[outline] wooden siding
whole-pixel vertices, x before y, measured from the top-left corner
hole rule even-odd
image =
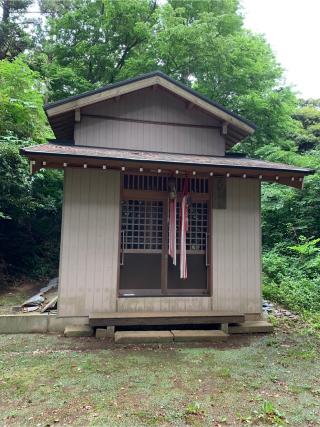
[[[61,243],[59,297],[59,316],[86,316],[95,311],[116,311],[116,298],[118,257],[120,173],[113,171],[104,171],[84,169],[65,169],[64,204]]]
[[[227,180],[227,192],[226,209],[212,209],[212,274],[213,278],[212,297],[151,297],[117,298],[117,291],[120,177],[119,172],[78,169],[65,169],[65,188],[61,248],[59,298],[59,316],[87,316],[92,312],[181,311],[232,311],[253,315],[261,313],[261,264],[260,260],[261,244],[260,217],[260,184],[258,180],[231,178]]]
[[[184,101],[160,89],[154,90],[149,88],[123,96],[117,101],[113,100],[104,101],[81,109],[81,122],[75,124],[75,145],[154,151],[206,155],[225,155],[225,141],[219,129],[165,125],[109,120],[84,116],[87,114],[117,117],[151,121],[211,126],[218,126],[219,122],[195,108],[187,109]]]
[[[165,312],[172,311],[186,312],[195,311],[211,311],[212,306],[211,297],[150,297],[146,298],[140,297],[136,297],[132,298],[117,298],[117,311],[122,312],[140,312],[161,311]]]
[[[212,253],[213,285],[212,306],[213,310],[233,310],[245,313],[261,313],[261,240],[260,217],[260,184],[258,180],[231,178],[227,180],[227,205],[225,210],[212,209]]]

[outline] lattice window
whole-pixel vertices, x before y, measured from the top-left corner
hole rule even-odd
[[[186,245],[187,251],[194,252],[199,252],[197,251],[205,252],[206,248],[206,243],[208,228],[208,203],[205,201],[201,202],[194,202],[189,209],[188,214],[189,226],[189,230],[187,234]],[[180,204],[178,201],[177,206],[177,212],[178,212],[176,225],[177,229],[177,236],[179,236],[180,224]],[[180,242],[178,237],[177,242],[177,250],[181,249],[180,248]]]
[[[146,175],[125,174],[124,177],[123,187],[127,190],[155,191],[168,191],[168,176]],[[189,179],[190,187],[190,192],[197,193],[208,193],[208,179],[200,177],[194,177]],[[183,177],[175,177],[176,183],[176,188],[178,192],[182,192],[184,179]]]
[[[163,210],[163,203],[160,201],[151,201],[130,200],[122,202],[121,231],[121,245],[123,250],[144,251],[148,252],[157,251],[161,251],[162,247],[162,232]]]

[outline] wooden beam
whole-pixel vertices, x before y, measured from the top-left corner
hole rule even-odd
[[[102,326],[123,326],[146,325],[164,325],[187,324],[209,324],[232,323],[242,323],[245,319],[244,314],[236,312],[116,312],[112,313],[94,313],[89,316],[89,325],[93,327]]]
[[[227,122],[223,122],[222,127],[222,135],[227,135],[228,131],[228,124]]]
[[[289,171],[273,171],[240,167],[209,165],[202,165],[198,166],[190,164],[180,164],[177,170],[177,164],[166,164],[157,162],[151,163],[140,161],[134,161],[97,159],[93,159],[86,157],[51,156],[47,154],[41,155],[32,155],[28,154],[29,159],[39,163],[39,169],[44,167],[48,168],[59,169],[66,167],[83,168],[83,163],[87,164],[87,168],[97,168],[102,169],[107,162],[108,169],[121,171],[129,173],[139,172],[140,168],[143,168],[145,174],[161,174],[170,176],[177,171],[179,176],[190,175],[190,177],[195,170],[198,177],[221,176],[228,177],[229,179],[236,178],[242,178],[245,173],[247,179],[256,179],[261,181],[274,182],[296,188],[301,189],[303,185],[303,178],[302,173]],[[42,166],[42,161],[46,161],[46,166]],[[33,166],[33,174],[37,170]],[[278,180],[275,179],[278,175]]]
[[[80,108],[76,108],[75,111],[75,122],[80,122],[81,120],[81,113]]]
[[[215,209],[226,209],[226,199],[227,199],[226,195],[227,191],[226,178],[217,176],[212,178],[212,208]]]

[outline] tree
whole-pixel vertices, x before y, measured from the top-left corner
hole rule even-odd
[[[4,135],[8,132],[11,132],[19,138],[32,139],[36,141],[44,141],[50,134],[43,108],[43,101],[45,88],[36,72],[32,71],[22,59],[18,58],[13,61],[5,60],[0,61],[0,135]]]
[[[313,238],[320,236],[320,218],[318,213],[320,208],[320,147],[317,135],[317,126],[320,122],[318,101],[314,100],[301,101],[299,106],[293,114],[294,125],[283,140],[266,144],[255,152],[258,156],[271,161],[277,161],[302,167],[314,169],[316,173],[306,178],[303,192],[272,184],[265,185],[262,194],[264,248],[271,249],[281,241],[284,247],[297,241],[301,235]]]
[[[0,261],[0,285],[2,276],[22,274],[35,277],[56,274],[58,262],[61,215],[62,185],[62,175],[60,171],[54,170],[45,170],[31,177],[27,159],[19,155],[19,147],[34,144],[32,140],[20,140],[12,134],[7,136],[0,136]]]
[[[290,89],[283,84],[281,68],[277,62],[271,49],[262,36],[252,34],[244,29],[238,0],[171,0],[167,3],[157,5],[154,0],[129,0],[125,2],[114,0],[70,0],[58,4],[49,0],[42,0],[42,10],[49,14],[41,45],[41,53],[36,51],[31,62],[32,67],[38,70],[48,83],[50,100],[55,100],[122,79],[159,69],[256,123],[259,130],[240,147],[253,156],[257,148],[274,141],[281,140],[295,124],[292,115],[296,107],[296,98]]]
[[[301,125],[299,130],[293,137],[295,141],[298,146],[299,151],[302,152],[320,147],[320,99],[311,99],[307,100],[300,100],[300,107],[294,114],[294,118],[300,121]]]
[[[61,209],[62,175],[60,171],[46,171],[39,173],[35,176],[30,175],[28,162],[26,158],[20,156],[19,149],[24,146],[42,142],[51,134],[49,130],[43,108],[43,100],[44,86],[39,79],[38,74],[33,71],[18,57],[15,61],[0,60],[0,195],[0,283],[2,275],[6,273],[36,275],[51,274],[57,267],[59,244]]]
[[[30,47],[32,39],[30,35],[26,30],[27,26],[29,25],[30,21],[26,19],[24,13],[32,2],[32,0],[0,0],[0,6],[2,9],[2,16],[0,22],[0,60],[7,58],[12,59],[22,52],[28,47]]]
[[[59,4],[46,1],[40,2],[41,10],[49,15],[41,43],[41,53],[39,61],[39,52],[35,53],[31,62],[32,66],[38,69],[49,84],[51,100],[58,99],[115,81],[126,62],[133,52],[148,42],[154,22],[154,15],[156,4],[155,0],[129,0],[125,1],[107,0],[75,0]]]

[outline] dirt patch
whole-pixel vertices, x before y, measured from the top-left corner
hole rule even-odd
[[[39,281],[27,279],[19,279],[9,283],[4,287],[0,291],[0,314],[12,314],[12,307],[18,305],[22,304],[25,300],[38,293],[41,288],[45,285],[47,281]]]

